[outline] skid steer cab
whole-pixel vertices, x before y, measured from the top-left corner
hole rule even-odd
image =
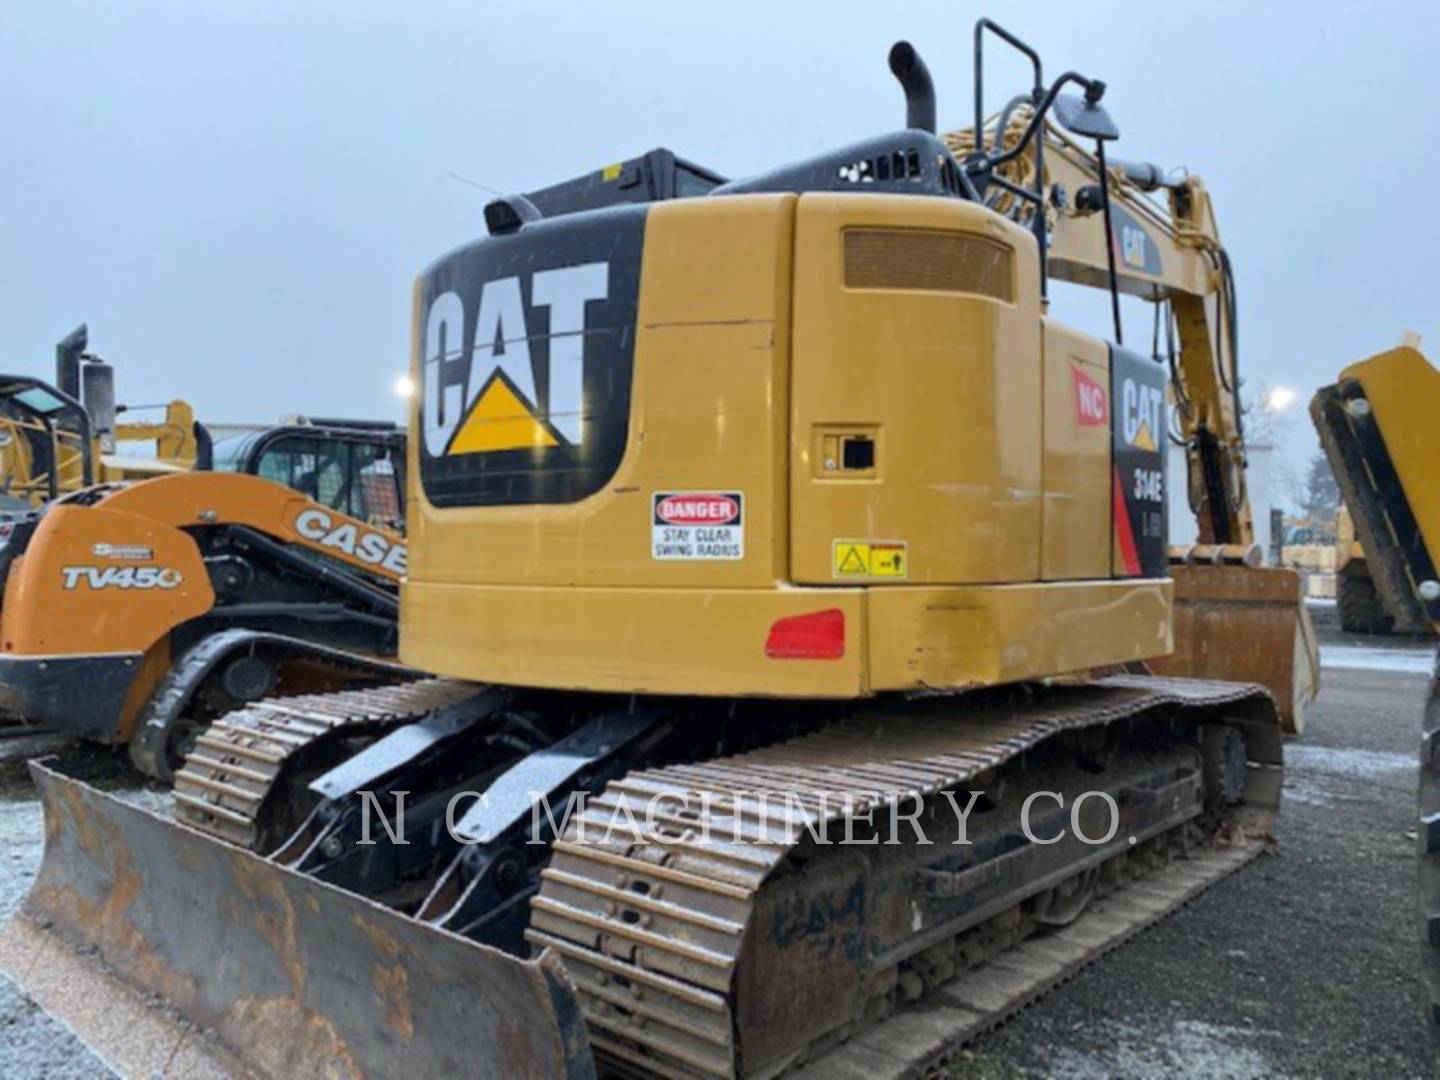
[[[144,772],[165,778],[179,760],[196,723],[262,697],[393,679],[400,669],[386,660],[397,652],[396,589],[407,567],[404,537],[267,479],[245,474],[187,473],[127,484],[95,487],[55,501],[40,511],[0,523],[0,570],[6,581],[0,619],[0,707],[13,716],[107,744],[131,744],[131,756]],[[291,445],[271,460],[277,467],[315,457],[314,448]],[[334,501],[359,508],[343,485],[326,489]],[[335,458],[333,442],[319,469]]]
[[[406,433],[393,423],[345,419],[299,418],[294,422],[215,438],[212,461],[216,471],[245,473],[260,476],[300,492],[324,506],[376,526],[398,532],[404,529]]]

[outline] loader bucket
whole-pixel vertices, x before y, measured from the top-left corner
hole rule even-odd
[[[1367,568],[1385,608],[1397,630],[1414,633],[1429,631],[1440,619],[1440,596],[1425,596],[1425,583],[1437,581],[1434,549],[1440,546],[1440,500],[1429,494],[1440,453],[1440,436],[1433,419],[1440,404],[1440,375],[1416,349],[1401,346],[1346,368],[1337,384],[1320,388],[1311,401],[1310,413],[1366,559]]]
[[[1175,650],[1168,656],[1147,662],[1157,674],[1256,683],[1267,688],[1276,701],[1285,732],[1292,734],[1302,733],[1308,708],[1319,688],[1319,656],[1314,630],[1303,600],[1299,576],[1289,569],[1236,565],[1172,565],[1175,601],[1174,622]]]
[[[45,854],[36,884],[20,911],[0,932],[0,968],[125,1075],[521,1076],[592,1077],[594,1071],[574,988],[557,957],[548,952],[525,961],[437,929],[219,842],[32,763],[45,812]]]

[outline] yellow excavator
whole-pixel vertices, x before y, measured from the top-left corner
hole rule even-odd
[[[986,19],[975,28],[976,124],[942,140],[928,70],[906,42],[889,54],[906,98],[906,128],[735,181],[662,150],[485,208],[488,234],[435,261],[415,283],[407,571],[400,602],[401,660],[435,677],[392,689],[385,715],[367,690],[276,700],[230,713],[198,739],[177,780],[176,823],[33,763],[47,813],[47,858],[21,913],[0,934],[0,966],[126,1071],[205,1069],[278,1075],[835,1075],[919,1072],[1261,850],[1282,789],[1282,715],[1298,727],[1314,681],[1296,577],[1250,565],[1232,278],[1201,181],[1106,159],[1116,132],[1100,81],[1069,71],[1047,82],[1034,49]],[[1081,332],[1047,317],[1052,276],[1148,298],[1179,345],[1156,358]],[[1165,518],[1166,385],[1170,385],[1203,542],[1171,573]],[[986,44],[999,40],[1031,59],[1034,85],[988,119],[979,95]],[[1152,674],[1144,665],[1256,671],[1234,643],[1248,641],[1273,686]],[[1178,629],[1211,640],[1170,657]]]
[[[1440,375],[1412,345],[1403,345],[1346,368],[1336,383],[1318,390],[1309,409],[1367,560],[1370,577],[1385,609],[1403,626],[1440,628],[1440,577],[1435,564],[1440,550],[1440,502],[1435,488],[1440,462],[1440,438],[1433,419],[1440,402]],[[1432,1021],[1440,1023],[1440,674],[1438,670],[1427,697],[1420,748],[1418,848],[1421,956]]]
[[[1102,139],[1092,155],[1063,124],[1047,123],[1033,153],[1010,156],[1025,135],[1043,91],[1039,57],[1024,47],[1035,74],[1035,88],[1010,100],[997,118],[985,122],[978,51],[974,126],[945,138],[959,161],[976,153],[975,130],[984,130],[998,155],[998,174],[986,204],[1031,228],[1053,279],[1111,290],[1115,343],[1123,343],[1119,296],[1124,293],[1153,303],[1152,359],[1165,363],[1170,376],[1167,394],[1174,431],[1153,419],[1147,426],[1135,401],[1118,400],[1121,433],[1134,431],[1137,446],[1160,448],[1168,437],[1184,446],[1187,471],[1183,481],[1197,528],[1197,543],[1170,549],[1174,595],[1174,652],[1146,660],[1156,673],[1257,682],[1273,691],[1288,734],[1303,731],[1306,709],[1319,688],[1318,648],[1297,575],[1289,569],[1263,567],[1264,554],[1256,542],[1246,484],[1246,457],[1238,362],[1238,320],[1233,274],[1207,190],[1199,177],[1141,162],[1106,161]],[[1064,447],[1046,445],[1044,469],[1062,473],[1076,466]],[[1057,424],[1059,401],[1046,397],[1046,425]],[[1073,388],[1077,403],[1087,390],[1078,367]],[[1130,528],[1137,537],[1147,523],[1136,517]],[[1158,518],[1147,526],[1152,533],[1162,527]],[[1163,195],[1164,206],[1149,197]]]

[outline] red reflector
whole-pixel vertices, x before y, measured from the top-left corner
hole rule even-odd
[[[771,626],[765,646],[766,657],[778,659],[838,659],[844,656],[845,642],[845,622],[843,612],[837,608],[823,611],[778,619]]]

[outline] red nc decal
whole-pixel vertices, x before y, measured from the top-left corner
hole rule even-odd
[[[1073,381],[1076,417],[1079,426],[1105,426],[1108,422],[1107,397],[1105,387],[1078,367],[1072,365],[1071,372]]]

